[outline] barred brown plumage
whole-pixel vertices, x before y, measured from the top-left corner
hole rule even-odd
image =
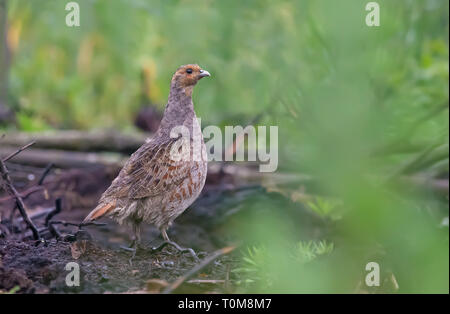
[[[85,218],[84,223],[106,216],[113,218],[121,224],[125,223],[133,226],[136,246],[140,241],[140,226],[142,222],[155,225],[160,230],[165,241],[170,242],[166,231],[176,217],[192,204],[199,195],[204,186],[207,170],[206,149],[194,109],[192,99],[192,89],[200,79],[211,74],[194,64],[180,66],[173,76],[169,97],[161,123],[155,136],[142,145],[130,158],[110,186],[103,194],[97,207]],[[179,126],[183,126],[189,130],[190,136],[189,143],[184,142],[185,138],[181,136],[175,138],[171,137],[171,132]],[[173,150],[178,151],[183,158],[173,158],[172,154]],[[185,144],[189,144],[188,155],[182,149]],[[201,152],[199,156],[194,155],[196,151]]]

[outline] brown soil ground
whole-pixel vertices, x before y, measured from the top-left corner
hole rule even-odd
[[[0,234],[0,291],[6,292],[13,291],[21,293],[125,293],[160,292],[163,286],[174,281],[196,265],[196,261],[188,254],[182,254],[171,247],[166,247],[162,251],[140,250],[130,263],[131,253],[120,248],[131,242],[131,232],[127,227],[121,226],[108,219],[100,220],[107,225],[83,227],[83,234],[78,233],[76,239],[70,236],[58,241],[48,233],[43,233],[46,239],[45,243],[36,243],[23,223],[18,223],[19,216],[15,215],[14,232]],[[210,176],[200,198],[182,215],[176,220],[169,232],[169,237],[180,245],[194,249],[201,259],[218,249],[241,241],[240,236],[228,230],[244,230],[246,224],[251,224],[252,215],[259,215],[257,202],[273,202],[289,216],[297,215],[295,221],[302,221],[311,234],[323,227],[314,228],[320,221],[298,210],[298,205],[277,194],[267,192],[262,187],[241,182],[235,183],[228,175]],[[99,169],[87,171],[73,170],[54,170],[45,181],[46,192],[40,191],[26,198],[26,203],[31,216],[52,207],[56,197],[62,198],[63,211],[51,219],[79,223],[95,205],[99,197],[116,173]],[[183,284],[174,292],[200,293],[236,292],[235,275],[231,270],[237,266],[239,250],[231,254],[220,257],[193,277],[198,281]],[[69,272],[65,268],[68,262],[76,262],[80,265],[81,278],[79,287],[68,287],[64,281]],[[143,242],[148,247],[157,247],[162,241],[158,230],[150,225],[143,229]],[[6,218],[14,206],[13,201],[0,201],[0,211]],[[79,227],[56,225],[61,235],[74,235]],[[36,180],[26,181],[16,178],[18,189],[23,191],[36,184]],[[46,214],[33,220],[38,227],[43,228]],[[2,223],[6,226],[8,221],[3,218]],[[1,193],[0,199],[8,196]]]

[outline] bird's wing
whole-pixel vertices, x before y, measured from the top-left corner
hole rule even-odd
[[[131,199],[136,199],[154,196],[158,195],[174,186],[176,186],[189,176],[190,170],[193,164],[190,158],[186,156],[181,146],[186,143],[184,138],[175,138],[160,142],[151,141],[146,143],[137,151],[132,155],[113,184],[117,188],[111,187],[116,197],[127,197]]]

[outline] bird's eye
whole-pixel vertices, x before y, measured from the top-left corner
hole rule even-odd
[[[188,68],[186,71],[186,73],[190,74],[194,71],[190,68]]]

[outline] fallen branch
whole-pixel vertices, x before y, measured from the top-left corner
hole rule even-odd
[[[171,293],[175,290],[182,284],[191,278],[201,270],[207,266],[218,258],[223,255],[228,254],[234,250],[237,246],[229,246],[218,250],[213,253],[207,257],[200,263],[198,264],[189,271],[167,287],[163,290],[162,294],[167,294]]]
[[[295,173],[283,173],[279,172],[269,173],[259,172],[257,168],[258,163],[246,162],[240,162],[236,163],[232,162],[208,162],[208,174],[226,174],[245,182],[269,183],[276,184],[302,183],[311,182],[314,178],[307,174]]]
[[[71,242],[79,237],[80,237],[81,231],[84,235],[84,230],[78,230],[76,234],[75,235],[71,234],[66,234],[64,235],[59,232],[55,227],[55,225],[61,225],[67,227],[67,226],[80,227],[80,225],[80,223],[73,222],[59,221],[49,221],[48,227],[43,227],[39,229],[40,234],[43,236],[49,233],[58,240],[63,239],[66,241],[70,238],[69,242]],[[104,223],[98,223],[93,222],[89,223],[83,224],[81,226],[87,226],[91,225],[98,226],[104,226],[108,224]],[[30,235],[31,234],[27,233],[23,236],[26,238],[30,236]]]
[[[32,141],[36,141],[35,148],[43,148],[74,151],[107,151],[127,153],[133,152],[143,144],[150,135],[145,133],[138,133],[128,134],[112,131],[98,131],[90,132],[70,130],[59,130],[55,132],[26,133],[24,132],[8,133],[7,137],[3,139],[3,144],[11,146],[23,146]]]
[[[101,166],[112,167],[120,169],[123,166],[126,159],[123,155],[115,153],[105,154],[107,153],[98,153],[76,152],[59,150],[43,149],[36,149],[35,148],[24,151],[14,159],[15,163],[41,167],[44,167],[51,163],[56,167],[61,168],[86,168],[96,166]],[[9,155],[17,149],[15,147],[7,146],[0,147],[0,157]]]

